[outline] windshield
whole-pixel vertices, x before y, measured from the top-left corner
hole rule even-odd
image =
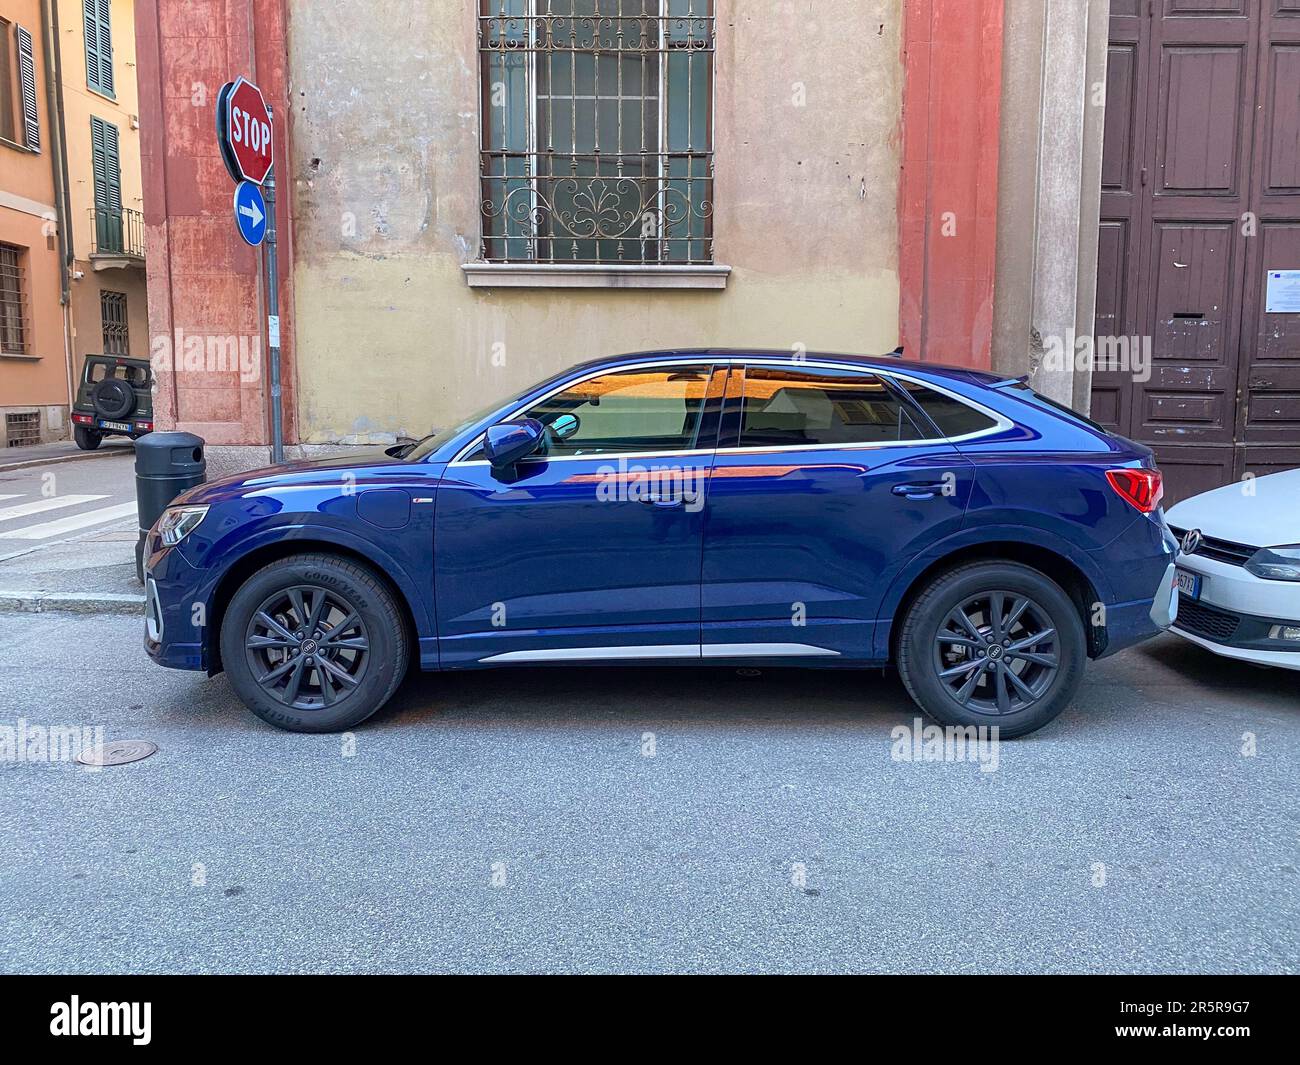
[[[497,400],[481,408],[466,418],[452,426],[437,430],[432,434],[419,440],[400,456],[413,461],[418,461],[426,457],[476,423],[486,418],[495,411],[520,399],[528,392],[531,388]]]

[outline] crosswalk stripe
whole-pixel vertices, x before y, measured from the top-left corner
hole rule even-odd
[[[0,500],[19,498],[21,497],[21,493],[19,494],[8,494],[0,493]]]
[[[13,506],[0,508],[0,521],[18,518],[51,510],[100,500],[108,497],[101,494],[93,495],[67,495],[37,500],[33,502]]]
[[[73,533],[80,529],[104,523],[136,514],[137,508],[135,501],[123,504],[99,509],[61,519],[19,529],[0,532],[0,539],[43,539]]]

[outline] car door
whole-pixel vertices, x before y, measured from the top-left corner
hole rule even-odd
[[[973,467],[938,431],[915,403],[882,374],[850,366],[786,360],[754,360],[730,372],[718,448],[709,487],[702,570],[703,658],[872,659],[872,641],[882,594],[901,567],[926,546],[960,528],[973,485]]]
[[[513,415],[538,419],[546,428],[542,452],[518,463],[511,473],[492,468],[476,443],[449,465],[440,484],[436,506],[434,553],[440,657],[443,667],[504,662],[700,657],[700,568],[709,467],[716,441],[725,371],[715,373],[714,361],[696,358],[596,372],[565,384]]]

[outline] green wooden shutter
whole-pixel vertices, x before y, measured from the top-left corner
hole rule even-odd
[[[87,77],[87,84],[111,96],[114,92],[113,62],[110,17],[110,0],[83,0],[83,22],[85,30]]]
[[[123,239],[119,139],[117,127],[92,115],[92,164],[96,225],[96,247],[98,252],[121,252]]]
[[[39,151],[41,146],[34,65],[33,42],[31,34],[20,26],[15,26],[18,46],[19,72],[22,106],[23,128],[23,142],[26,147],[34,151]]]

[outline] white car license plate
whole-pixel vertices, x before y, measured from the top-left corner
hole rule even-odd
[[[1199,599],[1201,588],[1201,576],[1182,569],[1176,569],[1177,586],[1180,594],[1193,599]]]
[[[100,419],[100,428],[110,429],[129,432],[132,426],[128,423],[105,420]]]

